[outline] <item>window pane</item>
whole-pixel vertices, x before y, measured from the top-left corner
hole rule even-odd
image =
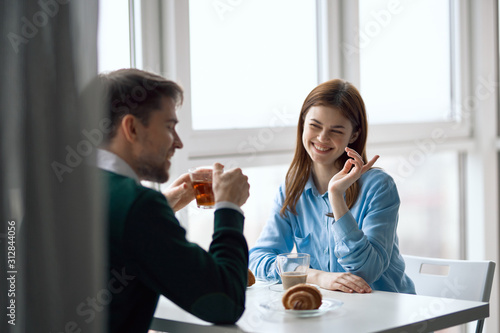
[[[425,0],[406,2],[397,2],[390,0],[359,0],[360,25],[359,30],[359,46],[347,46],[346,52],[360,52],[360,70],[361,76],[360,89],[366,104],[371,123],[391,123],[441,121],[448,119],[451,114],[451,60],[450,4],[450,0]]]
[[[129,27],[129,12],[128,1],[124,0],[106,0],[99,1],[98,44],[98,72],[117,70],[115,69],[130,67],[130,50]]]
[[[411,152],[397,156],[382,156],[375,165],[382,168],[395,179],[398,189],[401,201],[399,216],[398,232],[401,252],[405,254],[454,259],[460,259],[460,246],[459,239],[460,233],[459,212],[458,159],[457,154],[453,152],[428,154],[421,147],[417,147]]]
[[[265,127],[270,125],[270,118],[277,109],[297,116],[291,117],[285,125],[295,126],[300,108],[307,94],[317,83],[317,75],[316,10],[315,1],[291,0],[215,1],[190,0],[190,5],[191,89],[193,130]]]

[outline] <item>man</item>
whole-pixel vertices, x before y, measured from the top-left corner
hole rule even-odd
[[[177,122],[176,109],[182,102],[182,89],[176,84],[154,74],[134,69],[124,69],[100,76],[106,90],[108,112],[111,119],[111,130],[103,147],[98,153],[98,167],[103,169],[109,185],[109,249],[110,279],[108,285],[113,295],[109,308],[110,315],[109,326],[111,332],[147,332],[153,316],[160,293],[187,311],[204,320],[216,323],[235,323],[244,311],[245,291],[247,282],[248,248],[242,232],[244,217],[240,208],[246,201],[249,195],[249,183],[239,168],[224,172],[222,164],[214,163],[213,188],[216,199],[213,240],[208,252],[186,240],[184,231],[173,212],[182,208],[194,198],[188,174],[181,176],[164,196],[160,192],[141,186],[140,181],[145,180],[163,183],[167,181],[171,158],[176,149],[181,149],[183,145],[175,129]]]

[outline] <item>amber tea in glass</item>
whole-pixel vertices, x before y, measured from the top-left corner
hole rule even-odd
[[[195,193],[196,201],[199,208],[209,209],[215,207],[215,199],[214,194],[212,188],[212,174],[213,172],[212,167],[205,166],[203,167],[198,167],[189,169],[189,172]]]

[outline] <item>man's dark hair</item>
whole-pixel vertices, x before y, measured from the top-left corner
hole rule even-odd
[[[178,107],[183,101],[183,90],[178,84],[174,82],[152,73],[137,69],[126,68],[118,70],[105,74],[100,74],[99,77],[104,89],[105,95],[105,107],[107,115],[111,121],[110,132],[108,133],[105,141],[108,143],[116,134],[118,128],[123,117],[128,114],[135,116],[141,121],[143,125],[147,126],[150,114],[154,111],[159,109],[162,97],[170,97]]]

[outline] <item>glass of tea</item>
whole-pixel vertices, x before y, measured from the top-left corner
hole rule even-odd
[[[306,283],[307,275],[309,267],[310,261],[310,255],[305,253],[287,253],[283,254],[278,254],[276,261],[276,265],[277,269],[282,281],[283,285],[283,289],[285,290],[297,284]]]
[[[213,168],[210,166],[202,166],[188,169],[194,190],[197,204],[199,208],[209,209],[215,207],[215,199],[214,194],[212,188],[212,180]]]

